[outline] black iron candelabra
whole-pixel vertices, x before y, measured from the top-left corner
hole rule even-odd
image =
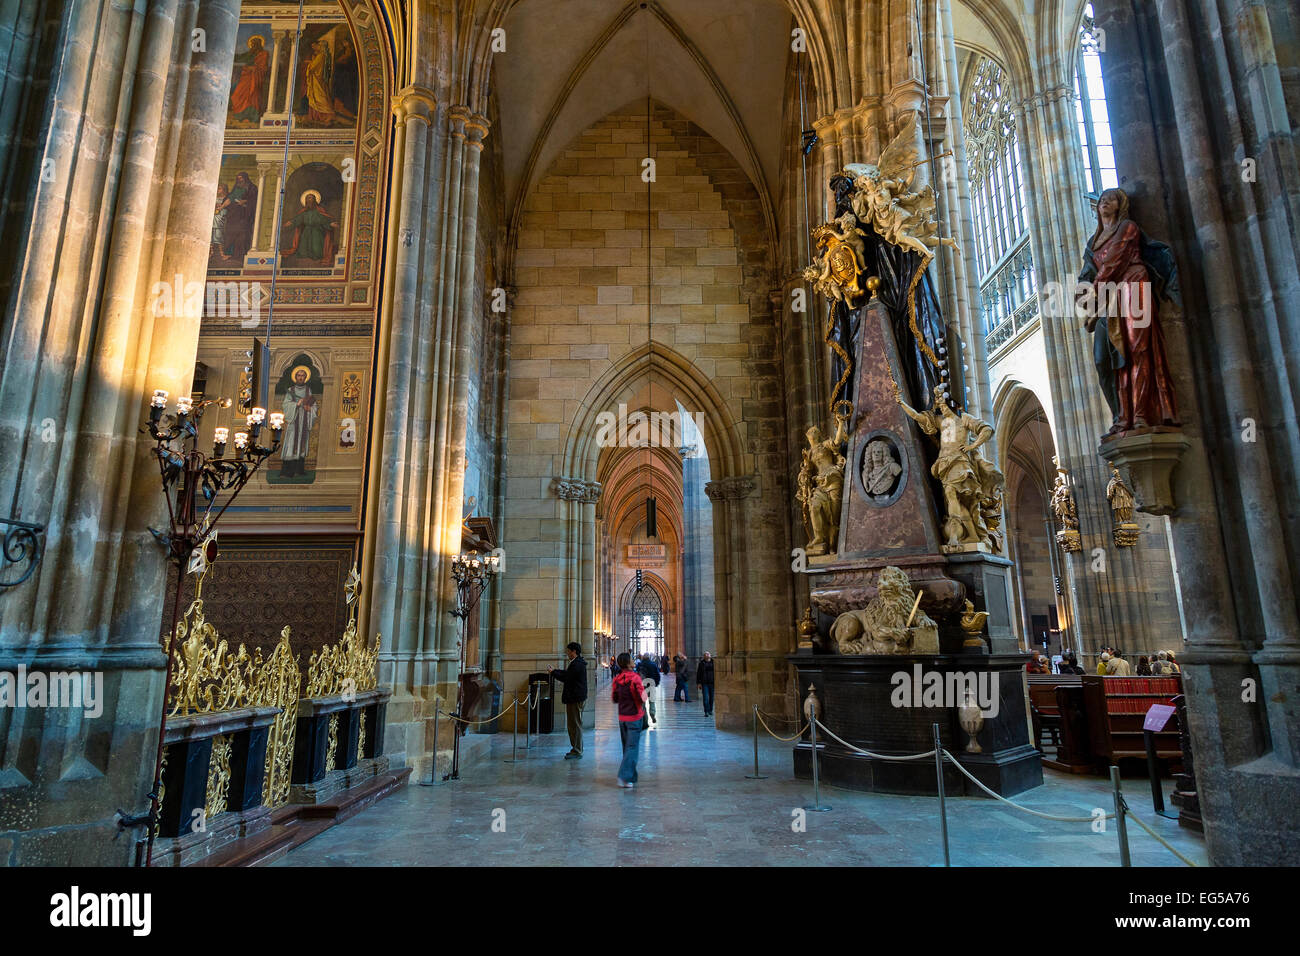
[[[181,611],[186,564],[199,549],[206,564],[214,559],[216,523],[263,463],[280,448],[284,422],[282,413],[271,413],[268,421],[265,408],[253,408],[246,416],[247,431],[235,432],[233,454],[229,454],[229,428],[216,427],[211,457],[198,449],[198,426],[205,409],[211,405],[229,409],[230,399],[201,401],[196,406],[188,396],[177,397],[174,412],[168,414],[168,392],[155,389],[150,402],[149,419],[140,430],[152,436],[168,513],[168,529],[153,532],[167,547],[168,558],[176,569],[176,584],[170,628],[166,640],[167,665],[148,814],[130,816],[119,810],[119,828],[147,825],[143,864],[150,867],[160,809],[161,776],[167,717],[170,707],[174,660],[173,644]],[[265,427],[271,430],[270,446],[259,444]],[[137,866],[141,862],[139,842],[137,844]]]
[[[449,772],[443,779],[458,779],[459,740],[463,733],[464,675],[467,640],[466,629],[468,619],[491,578],[500,573],[500,556],[492,553],[481,556],[475,551],[459,553],[452,561],[451,573],[456,585],[456,604],[450,611],[458,620],[458,652],[457,701],[454,716],[452,765]],[[436,769],[437,753],[433,761]]]

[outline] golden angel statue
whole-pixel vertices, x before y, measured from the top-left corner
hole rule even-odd
[[[826,439],[818,426],[811,426],[805,433],[810,446],[804,450],[796,497],[803,505],[805,523],[811,530],[811,537],[806,549],[807,556],[819,556],[834,552],[837,545],[846,460],[841,450],[849,436],[846,427],[848,410],[837,410],[835,435]],[[843,401],[841,408],[849,404]]]
[[[916,171],[926,160],[920,156],[920,140],[915,122],[905,126],[884,149],[875,164],[846,164],[845,171],[853,178],[854,192],[852,208],[859,221],[870,226],[887,241],[919,253],[925,259],[933,257],[933,250],[940,245],[957,246],[952,238],[939,236],[936,215],[936,201],[933,189],[928,183],[917,190],[912,189]]]
[[[897,383],[891,383],[896,401],[904,412],[917,423],[926,434],[936,438],[940,449],[930,472],[940,481],[944,492],[947,516],[944,525],[947,550],[959,550],[969,546],[982,546],[991,550],[1000,550],[1000,537],[994,528],[992,535],[984,511],[999,510],[1005,485],[1004,477],[996,466],[982,457],[979,449],[994,436],[992,426],[967,413],[957,413],[946,402],[942,385],[934,389],[934,404],[930,410],[918,411],[902,400]]]

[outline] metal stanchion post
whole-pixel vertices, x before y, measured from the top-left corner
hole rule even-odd
[[[755,704],[753,708],[754,726],[753,742],[754,756],[754,774],[746,775],[746,779],[766,779],[766,775],[760,774],[759,769],[758,741],[759,737],[759,726],[758,709]]]
[[[1148,771],[1152,793],[1153,809],[1156,814],[1163,815],[1165,809],[1162,785],[1160,778],[1154,733],[1149,730],[1144,730],[1144,741],[1147,759]]]
[[[435,705],[434,734],[433,748],[431,764],[431,775],[430,786],[438,784],[437,769],[437,763],[438,751],[440,704]]]
[[[1112,784],[1121,862],[1121,867],[1131,867],[1131,862],[1127,834],[1124,803],[1120,785],[1119,768],[1113,764],[1110,768],[1110,775]]]
[[[941,741],[939,723],[933,723],[933,729],[936,765],[936,773],[937,789],[940,805],[940,816],[944,856],[944,867],[950,867],[950,852],[946,811],[946,797],[943,779],[943,751]]]
[[[819,812],[829,811],[832,807],[822,805],[820,800],[819,783],[818,748],[816,727],[817,729],[816,711],[810,719],[812,755],[812,770],[814,793],[813,805],[804,807],[806,811]]]
[[[514,712],[512,722],[512,755],[504,762],[517,762],[517,730],[519,719],[519,715],[517,691],[514,696]]]
[[[526,695],[525,704],[526,744],[526,751],[530,751],[532,744],[532,726],[532,699],[533,685],[530,684]]]

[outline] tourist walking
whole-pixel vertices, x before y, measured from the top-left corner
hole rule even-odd
[[[581,718],[582,706],[588,696],[587,663],[581,655],[581,645],[576,642],[570,642],[566,647],[567,664],[566,668],[556,668],[551,670],[551,675],[563,684],[561,702],[566,706],[566,723],[571,746],[570,751],[565,755],[565,759],[581,759],[583,755],[583,739]]]
[[[675,655],[673,662],[675,675],[675,689],[674,702],[683,701],[689,703],[689,661],[684,655]]]
[[[643,703],[645,696],[645,689],[640,677],[632,668],[632,659],[630,653],[625,652],[618,655],[617,663],[620,669],[613,679],[612,698],[617,707],[620,735],[623,751],[623,758],[618,772],[617,781],[620,788],[633,788],[637,780],[637,750],[645,714]]]
[[[710,717],[713,713],[714,695],[714,662],[709,651],[705,651],[696,671],[696,682],[699,687],[705,715]]]

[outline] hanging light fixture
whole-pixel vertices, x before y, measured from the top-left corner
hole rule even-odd
[[[647,339],[649,370],[647,380],[651,384],[649,401],[653,402],[652,384],[654,365],[652,322],[652,283],[651,279],[652,259],[652,183],[657,175],[651,155],[651,124],[652,102],[650,92],[649,59],[649,22],[646,18],[646,56],[645,60],[647,108],[646,117],[646,145],[650,174],[646,176],[647,214],[646,246],[647,258],[646,288],[647,292]],[[647,484],[646,513],[646,534],[648,538],[657,538],[657,503],[653,493],[653,469],[651,461],[651,444],[647,431],[645,476]]]

